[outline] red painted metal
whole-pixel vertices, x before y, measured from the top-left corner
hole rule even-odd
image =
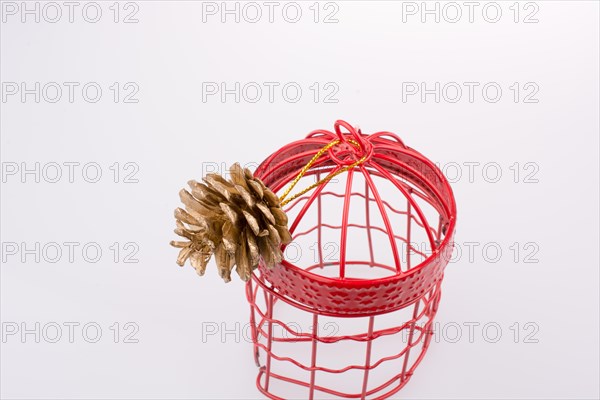
[[[247,285],[247,295],[251,308],[251,323],[256,361],[260,368],[257,380],[258,389],[269,398],[276,399],[298,396],[298,389],[305,390],[301,396],[310,399],[323,397],[384,399],[400,390],[407,382],[428,348],[432,334],[432,324],[439,304],[443,274],[452,252],[456,217],[456,208],[452,190],[441,172],[433,163],[389,131],[366,135],[343,121],[336,121],[334,132],[319,130],[310,133],[305,139],[288,144],[270,156],[257,168],[255,175],[276,192],[282,191],[321,148],[337,138],[341,141],[315,162],[303,179],[320,179],[366,156],[366,161],[338,177],[346,180],[339,188],[328,182],[290,203],[285,211],[294,218],[290,222],[290,230],[295,241],[312,234],[317,242],[318,256],[314,265],[298,265],[285,260],[269,270],[261,264]],[[318,352],[322,346],[340,346],[350,342],[356,344],[356,352],[365,352],[362,364],[353,363],[341,368],[328,366]],[[329,321],[355,319],[365,323],[363,331],[326,335],[319,331],[320,321],[325,318]],[[334,262],[325,259],[323,252],[324,230],[339,231],[339,259]],[[281,354],[277,349],[279,345],[309,342],[310,357],[306,362]],[[304,332],[277,311],[284,306],[291,307],[298,312],[306,314],[313,325]],[[351,259],[347,252],[357,238],[348,233],[351,228],[353,232],[364,232],[368,248],[363,259]],[[328,387],[328,376],[342,374],[357,370],[363,375],[359,383],[349,378],[343,389]],[[372,349],[379,341],[396,335],[406,337],[406,341],[398,339],[389,349],[388,355],[374,359]],[[324,221],[331,212],[323,206],[324,200],[339,201],[340,221]],[[380,188],[382,181],[388,182],[407,202],[387,199]],[[364,205],[364,223],[352,222],[350,210],[351,203]],[[372,278],[354,277],[347,270],[359,266],[366,270],[380,273]],[[392,312],[405,317],[390,326],[379,321],[381,317]],[[298,225],[307,223],[308,212],[316,206],[314,221],[308,221],[309,229],[297,232]],[[421,233],[428,249],[418,248],[412,241],[417,233]],[[392,253],[391,260],[379,261],[379,252],[383,247]],[[296,391],[281,392],[273,388],[274,382]],[[377,376],[379,383],[371,384],[374,375],[384,368],[388,376]],[[364,182],[364,193],[357,191],[354,185],[358,179]],[[396,361],[401,362],[396,370],[382,367]],[[374,211],[379,213],[383,226],[376,226]],[[291,367],[301,373],[293,377],[287,374]],[[427,216],[424,207],[434,211],[435,217]],[[395,223],[396,218],[403,218],[405,228]],[[336,276],[323,274],[337,268]],[[284,363],[287,367],[279,371],[275,366]],[[376,240],[382,233],[388,237],[384,240]]]

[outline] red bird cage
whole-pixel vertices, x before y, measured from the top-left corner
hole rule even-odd
[[[260,264],[245,288],[251,308],[251,323],[256,362],[259,367],[256,387],[271,399],[306,398],[386,398],[400,390],[408,381],[427,350],[433,334],[432,325],[440,299],[443,274],[453,249],[456,208],[452,190],[438,167],[391,132],[380,132],[366,136],[345,122],[336,121],[335,132],[320,130],[310,133],[305,139],[286,145],[268,158],[257,168],[255,175],[275,192],[281,192],[285,186],[295,182],[313,189],[297,197],[286,206],[293,241],[284,248],[285,260],[271,269]]]

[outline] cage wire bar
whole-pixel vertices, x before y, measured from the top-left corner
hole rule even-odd
[[[285,187],[318,151],[333,140],[339,140],[340,145],[332,147],[315,162],[305,175],[319,180],[366,156],[365,162],[346,171],[346,187],[337,191],[327,183],[317,186],[314,190],[290,203],[286,209],[289,216],[298,211],[289,228],[294,240],[316,232],[318,255],[317,264],[302,266],[285,261],[269,269],[260,264],[245,288],[251,311],[250,319],[255,360],[259,370],[256,387],[270,399],[286,399],[289,394],[273,389],[273,382],[284,383],[284,387],[306,390],[301,396],[311,399],[327,395],[340,398],[383,399],[399,391],[409,380],[428,348],[433,334],[432,325],[440,300],[443,271],[452,253],[456,208],[451,188],[441,172],[433,163],[416,151],[408,147],[394,134],[387,132],[365,135],[343,121],[336,121],[335,132],[323,130],[314,131],[304,139],[285,146],[266,159],[254,173],[276,192]],[[354,343],[357,351],[364,351],[363,362],[336,368],[320,364],[319,349],[325,345],[337,345]],[[364,319],[367,325],[359,333],[326,335],[319,332],[318,326],[322,318],[351,319]],[[348,228],[366,231],[368,251],[363,260],[347,259]],[[358,391],[327,387],[325,374],[342,374],[357,370],[362,375]],[[323,254],[323,229],[340,230],[340,247],[339,262],[325,261]],[[312,323],[310,331],[303,332],[276,313],[282,304],[305,314]],[[308,362],[280,354],[274,347],[285,343],[307,343],[311,345]],[[339,225],[325,222],[323,204],[328,197],[342,201],[342,217]],[[373,360],[373,342],[402,334],[407,336],[406,344],[398,338],[388,355]],[[374,179],[388,181],[406,200],[406,204],[393,204],[382,196]],[[386,272],[388,276],[365,279],[347,276],[347,266],[361,266]],[[349,222],[349,204],[360,200],[364,200],[364,224]],[[374,383],[372,378],[385,364],[401,361],[401,367],[378,380],[383,383]],[[415,248],[412,242],[415,228],[424,231],[430,252]],[[316,207],[316,222],[306,230],[295,232],[311,207]],[[390,246],[393,258],[392,264],[377,261],[377,249]],[[406,218],[406,231],[397,233],[391,219],[395,214]],[[431,226],[422,209],[422,204],[428,204],[438,216]],[[284,363],[300,372],[293,377],[277,369],[275,363]],[[353,190],[354,175],[362,177],[365,183],[363,192]],[[320,270],[338,266],[338,275],[333,277],[321,275]],[[373,204],[383,222],[383,227],[373,223]],[[391,316],[396,323],[391,326],[379,322],[383,315]],[[373,237],[376,232],[385,234],[388,239],[382,243]],[[404,263],[398,244],[405,246]],[[402,319],[408,312],[410,317]]]

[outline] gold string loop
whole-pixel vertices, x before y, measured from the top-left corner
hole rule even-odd
[[[335,139],[320,149],[302,169],[294,179],[289,186],[280,197],[281,207],[282,207],[316,187],[329,181],[335,177],[363,163],[367,160],[368,156],[367,154],[355,162],[340,169],[339,170],[312,184],[308,187],[286,199],[286,198],[300,180],[318,159],[331,148],[341,142],[339,139]],[[361,148],[360,144],[354,139],[348,139],[348,142],[359,149]]]

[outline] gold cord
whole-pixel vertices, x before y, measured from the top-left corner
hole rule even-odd
[[[366,155],[357,161],[340,169],[297,193],[289,198],[286,198],[300,180],[316,161],[327,151],[332,147],[340,143],[340,139],[336,139],[320,149],[302,169],[287,189],[283,193],[280,198],[281,205],[282,207],[286,205],[290,202],[316,187],[329,181],[335,177],[365,162],[369,155]],[[351,144],[360,149],[360,144],[356,141],[352,139],[347,139]]]

